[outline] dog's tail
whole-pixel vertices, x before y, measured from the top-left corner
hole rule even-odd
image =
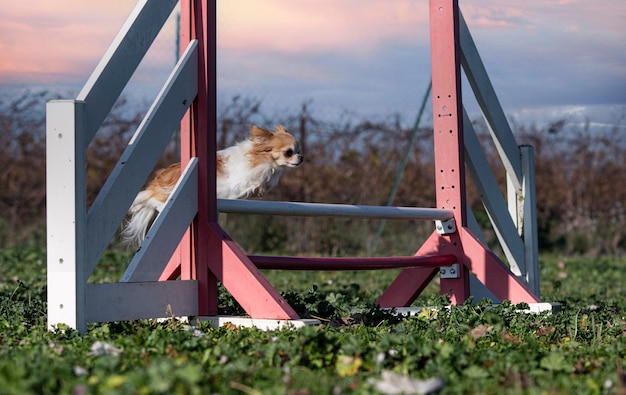
[[[156,209],[147,204],[148,202],[146,190],[139,193],[129,211],[130,217],[120,234],[120,236],[124,245],[131,246],[138,248],[143,241],[150,227],[158,215],[159,213]]]

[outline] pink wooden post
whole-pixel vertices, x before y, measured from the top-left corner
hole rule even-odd
[[[430,0],[430,29],[432,76],[433,121],[437,203],[438,208],[453,210],[457,228],[465,227],[467,223],[464,154],[464,144],[463,140],[460,56],[458,20],[458,0]],[[441,292],[449,294],[453,303],[462,303],[470,296],[469,283],[469,273],[462,263],[459,267],[459,277],[455,279],[441,278]],[[463,248],[458,233],[441,237],[446,239],[446,249],[450,249],[457,256],[459,264],[464,261]]]
[[[440,278],[440,292],[450,295],[452,303],[463,303],[470,295],[469,280],[470,270],[499,300],[509,300],[514,303],[525,302],[539,302],[538,298],[485,246],[475,237],[467,227],[463,126],[463,114],[461,90],[459,23],[458,0],[430,0],[430,14],[433,114],[437,207],[454,211],[457,232],[450,235],[441,235],[434,232],[416,254],[451,254],[456,256],[459,264],[459,278]],[[383,307],[409,306],[439,271],[429,268],[404,269],[377,301]]]
[[[430,7],[433,119],[437,208],[453,210],[457,228],[461,229],[467,222],[465,194],[465,178],[462,124],[460,53],[458,34],[458,0],[430,0]],[[436,275],[439,270],[421,269],[405,269],[378,301],[384,307],[404,306],[410,304]],[[441,235],[435,232],[418,251],[417,255],[432,253],[443,253],[456,255],[458,264],[463,262],[465,258],[459,234]],[[458,266],[460,271],[458,279],[441,279],[441,292],[450,294],[452,303],[461,303],[469,297],[469,278],[467,268],[462,264]]]
[[[179,247],[181,262],[184,267],[181,271],[198,280],[199,292],[199,315],[217,315],[217,278],[208,270],[207,261],[218,251],[209,251],[208,223],[217,221],[217,211],[215,194],[216,110],[216,7],[215,1],[187,0],[181,2],[181,43],[186,43],[192,40],[198,40],[198,94],[188,114],[181,125],[181,161],[183,166],[193,157],[198,157],[198,214],[192,226],[185,236]]]
[[[188,0],[181,3],[181,43],[194,39],[198,40],[199,54],[199,83],[198,96],[191,108],[190,114],[181,127],[182,148],[181,157],[183,165],[193,156],[198,156],[198,188],[199,192],[198,213],[191,230],[180,245],[178,253],[182,264],[190,262],[188,273],[198,279],[199,293],[199,315],[217,315],[217,279],[221,281],[225,287],[250,315],[255,318],[293,319],[298,317],[295,312],[269,283],[241,249],[235,244],[221,228],[217,222],[218,218],[215,183],[216,151],[216,1]],[[185,268],[180,271],[185,274]]]
[[[209,272],[207,265],[199,262],[207,262],[210,258],[208,234],[208,223],[217,221],[217,212],[215,196],[215,139],[216,99],[215,66],[216,46],[215,3],[198,0],[182,0],[181,5],[181,48],[185,48],[190,41],[198,39],[198,94],[189,111],[181,121],[181,168],[185,167],[192,157],[198,157],[198,213],[192,225],[184,236],[159,280],[172,280],[179,276],[183,279],[198,279],[199,289],[199,315],[217,315],[217,280],[213,274]]]

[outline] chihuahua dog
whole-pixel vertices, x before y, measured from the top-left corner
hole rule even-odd
[[[303,161],[298,141],[279,124],[273,133],[266,129],[252,125],[249,139],[217,152],[216,164],[216,190],[217,198],[230,199],[244,199],[254,196],[261,196],[275,186],[285,169],[301,165]],[[149,228],[164,206],[181,174],[181,163],[175,163],[166,168],[158,170],[145,189],[138,194],[129,210],[129,219],[121,233],[121,238],[126,244],[138,246],[142,243]]]

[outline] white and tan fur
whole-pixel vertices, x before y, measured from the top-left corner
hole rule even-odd
[[[277,126],[274,132],[252,125],[249,139],[217,152],[216,165],[216,190],[217,198],[232,199],[244,199],[254,196],[261,196],[278,184],[280,176],[286,168],[299,166],[303,161],[298,141],[281,126]],[[161,212],[181,173],[180,163],[175,163],[166,168],[158,170],[145,189],[138,194],[129,210],[129,219],[121,233],[122,240],[129,245],[140,246],[150,226],[156,217]]]

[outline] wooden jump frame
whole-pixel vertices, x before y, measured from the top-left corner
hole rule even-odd
[[[88,322],[95,322],[176,316],[213,316],[217,314],[217,284],[219,280],[253,319],[295,320],[299,317],[261,273],[262,268],[301,270],[376,270],[394,267],[404,269],[377,301],[383,307],[407,307],[439,272],[442,292],[450,295],[452,303],[462,303],[472,295],[487,294],[497,299],[531,303],[538,301],[537,247],[532,148],[517,145],[455,0],[430,0],[434,136],[437,201],[436,209],[334,205],[286,202],[218,201],[215,197],[216,110],[216,3],[198,0],[181,0],[181,30],[182,56],[90,209],[86,208],[85,150],[175,5],[175,0],[141,0],[76,99],[50,101],[47,106],[47,213],[48,323],[50,327],[63,323],[84,333]],[[247,256],[218,224],[218,211],[296,215],[322,215],[370,218],[411,218],[436,220],[435,230],[414,256],[383,258],[322,258]],[[91,284],[87,281],[115,233],[133,199],[142,186],[180,121],[181,129],[181,158],[184,172],[173,194],[144,241],[119,283]],[[461,102],[461,67],[463,67],[487,122],[508,176],[507,206]],[[465,172],[467,168],[476,184],[511,269],[502,262],[480,241],[480,231],[466,202]]]

